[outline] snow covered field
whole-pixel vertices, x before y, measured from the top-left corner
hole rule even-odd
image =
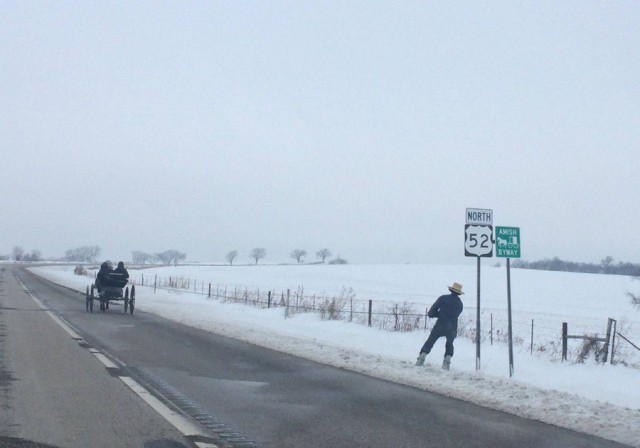
[[[428,306],[454,282],[463,284],[464,319],[476,321],[476,266],[398,265],[261,265],[256,266],[188,266],[130,269],[132,281],[136,283],[136,310],[149,312],[199,328],[335,366],[423,389],[634,446],[640,447],[640,370],[619,365],[602,365],[590,360],[583,364],[560,362],[559,348],[562,322],[568,322],[570,334],[604,334],[608,317],[618,320],[618,330],[636,345],[640,344],[640,310],[632,306],[628,292],[640,293],[640,284],[627,277],[523,270],[511,270],[514,337],[521,342],[514,348],[514,376],[510,379],[507,345],[498,341],[497,330],[506,331],[507,309],[505,268],[483,266],[481,278],[482,345],[480,371],[476,371],[476,346],[470,339],[459,337],[456,341],[451,371],[440,370],[445,340],[438,340],[423,369],[412,365],[428,333],[423,330],[406,333],[385,331],[345,321],[322,321],[317,313],[294,314],[285,319],[284,308],[265,309],[207,298],[208,284],[216,291],[271,290],[278,296],[288,289],[293,293],[303,287],[305,295],[338,296],[344,288],[353,288],[357,302],[372,300],[379,310],[387,309],[395,303],[410,302],[419,312]],[[34,272],[58,283],[84,292],[92,279],[73,274],[73,266],[31,268]],[[155,277],[189,279],[190,290],[153,289]],[[621,354],[630,362],[638,363],[640,354],[621,339],[617,337]],[[570,350],[575,353],[581,342],[570,339]],[[534,329],[534,354],[530,353],[532,320]],[[491,321],[495,340],[490,342]],[[140,286],[143,274],[145,286]]]

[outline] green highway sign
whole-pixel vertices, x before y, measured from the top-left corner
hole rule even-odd
[[[519,227],[502,227],[496,226],[496,256],[506,258],[521,258],[521,250],[520,231]]]

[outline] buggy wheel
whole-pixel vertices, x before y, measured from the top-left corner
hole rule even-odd
[[[88,313],[89,309],[89,303],[90,299],[89,292],[89,286],[87,286],[85,300],[86,310]]]
[[[88,298],[89,304],[89,309],[90,313],[93,313],[93,308],[95,295],[94,290],[95,289],[94,285],[91,285],[90,292],[90,294]]]
[[[128,311],[129,301],[129,291],[128,286],[125,290],[124,299],[124,311],[125,315]]]
[[[133,314],[134,310],[135,302],[135,285],[132,285],[131,290],[131,295],[129,303],[129,306],[130,314]]]

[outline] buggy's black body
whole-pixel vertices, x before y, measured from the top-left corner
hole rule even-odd
[[[105,274],[101,280],[96,279],[95,283],[87,287],[86,298],[86,310],[92,313],[94,300],[99,300],[100,306],[100,310],[104,312],[109,308],[109,301],[124,301],[124,312],[133,314],[135,305],[135,285],[131,285],[131,291],[127,285],[128,281],[122,273],[112,271]]]

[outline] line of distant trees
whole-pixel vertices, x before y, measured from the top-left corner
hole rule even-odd
[[[95,262],[97,258],[101,252],[101,247],[93,245],[95,246],[83,246],[76,248],[70,249],[65,252],[64,259],[65,261],[74,262]]]
[[[132,264],[155,264],[160,263],[168,265],[176,265],[180,262],[186,260],[187,254],[177,250],[172,249],[153,254],[146,253],[142,251],[132,251]]]
[[[263,248],[255,248],[250,252],[250,256],[254,261],[257,266],[259,260],[267,257],[267,251]],[[290,254],[291,258],[295,259],[297,263],[302,263],[304,258],[307,254],[306,250],[302,249],[294,249]],[[326,259],[332,255],[330,251],[325,248],[316,252],[317,259],[321,260],[321,263],[325,263]],[[238,255],[238,250],[232,250],[225,257],[226,261],[232,266]],[[329,261],[329,264],[347,264],[348,262],[339,256],[334,260]]]
[[[187,258],[186,253],[172,249],[157,253],[149,253],[138,250],[132,252],[132,257],[131,262],[138,265],[151,264],[155,264],[176,265]],[[68,262],[89,263],[93,263],[97,262],[102,251],[100,247],[96,245],[86,245],[67,250],[61,259],[56,259]],[[44,260],[39,250],[33,250],[27,253],[21,246],[15,246],[10,254],[4,255],[0,255],[0,260],[10,260],[28,262],[36,262]],[[252,250],[249,255],[254,261],[256,265],[268,255],[266,249],[257,247]],[[324,248],[316,252],[317,263],[325,263],[332,254],[329,249]],[[307,256],[307,251],[303,249],[294,249],[289,255],[299,263],[304,262],[304,257]],[[239,254],[237,250],[232,250],[225,257],[226,261],[231,265],[233,265]],[[328,264],[348,264],[348,261],[342,258],[338,255],[335,259],[328,261]]]
[[[22,247],[18,246],[14,246],[10,254],[4,255],[0,255],[0,260],[7,261],[13,259],[14,261],[33,262],[37,262],[43,259],[40,250],[33,250],[30,252],[25,251]]]
[[[176,265],[181,261],[185,260],[187,255],[185,253],[175,250],[166,250],[162,252],[150,254],[140,251],[133,251],[132,256],[132,262],[135,264],[155,264],[160,263],[170,265]],[[60,260],[68,262],[91,263],[95,263],[98,259],[102,251],[100,247],[95,245],[87,245],[69,249],[66,251],[64,256]],[[33,250],[27,253],[21,246],[15,246],[10,254],[6,255],[0,255],[0,260],[10,260],[26,262],[36,262],[44,260],[39,250]]]
[[[535,261],[528,261],[517,259],[512,259],[510,263],[513,268],[542,270],[572,272],[586,273],[607,274],[635,276],[640,276],[640,264],[625,262],[614,263],[614,259],[610,256],[607,256],[598,263],[582,263],[562,260],[557,257]]]

